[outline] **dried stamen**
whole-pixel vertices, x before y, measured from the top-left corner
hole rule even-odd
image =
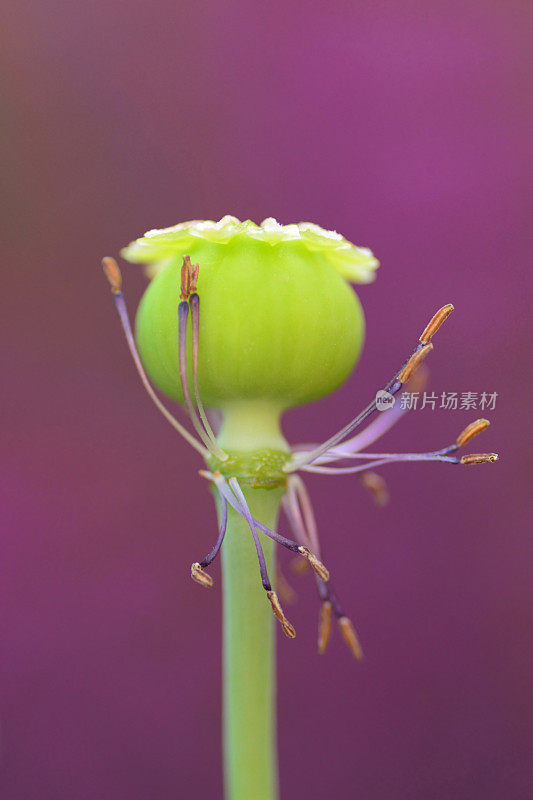
[[[301,469],[306,472],[327,475],[343,475],[354,474],[385,465],[400,462],[442,462],[456,464],[469,464],[491,462],[498,460],[498,454],[494,453],[465,455],[461,458],[438,452],[426,453],[386,454],[354,454],[348,457],[361,459],[374,458],[378,455],[380,456],[377,460],[373,460],[355,467],[339,467],[305,466]],[[448,448],[448,453],[452,452],[457,449],[455,445]]]
[[[320,560],[305,546],[300,546],[297,551],[307,560],[314,571],[323,582],[327,583],[329,580],[329,572]]]
[[[142,383],[150,398],[160,412],[167,420],[186,440],[196,450],[205,458],[209,455],[209,451],[205,448],[180,424],[159,399],[149,381],[143,367],[136,347],[124,297],[121,290],[122,283],[120,270],[115,260],[108,257],[102,260],[103,269],[111,287],[113,297],[129,350]]]
[[[338,625],[344,640],[355,658],[355,659],[359,661],[363,659],[363,652],[356,632],[352,622],[349,618],[345,616],[338,617]]]
[[[457,437],[456,441],[457,447],[462,447],[472,439],[484,430],[491,424],[487,419],[479,419],[472,423]]]
[[[192,579],[198,583],[206,588],[209,588],[213,586],[213,580],[210,575],[204,571],[200,564],[201,563],[196,562],[191,565],[191,575]]]
[[[110,257],[106,257],[102,259],[102,266],[107,279],[110,285],[113,294],[119,294],[122,290],[122,278],[120,270],[116,261]]]
[[[464,465],[479,464],[485,463],[494,462],[498,460],[498,454],[494,453],[487,453],[483,454],[471,454],[463,456],[460,460],[460,463]]]
[[[295,638],[296,633],[294,628],[285,615],[278,599],[276,592],[270,589],[267,593],[267,596],[271,604],[273,612],[279,621],[285,634],[289,638]]]
[[[356,632],[352,622],[347,616],[333,591],[332,587],[328,585],[327,590],[329,599],[332,605],[333,612],[336,616],[339,628],[344,640],[354,656],[358,660],[363,659],[363,652]]]
[[[190,256],[187,255],[183,257],[183,261],[181,269],[181,289],[180,300],[188,300],[191,293],[196,292],[199,272],[199,265],[191,263]]]
[[[332,608],[331,600],[325,600],[321,603],[319,617],[318,640],[318,653],[322,655],[325,651],[329,640],[331,630]]]
[[[451,304],[447,304],[437,311],[424,330],[419,339],[420,343],[424,345],[430,342],[433,336],[451,314],[454,310],[454,306]]]
[[[221,508],[221,517],[218,538],[211,552],[200,562],[195,562],[191,567],[191,577],[203,586],[213,586],[213,579],[203,570],[207,567],[214,561],[221,547],[225,536],[227,525],[227,503],[225,498],[219,493]]]
[[[489,424],[488,420],[480,419],[471,424],[459,435],[454,443],[438,450],[424,453],[388,453],[348,452],[345,447],[335,448],[326,452],[325,456],[318,459],[317,465],[303,466],[303,471],[325,474],[351,474],[367,470],[372,467],[400,461],[442,461],[452,463],[460,463],[460,459],[452,455],[473,437],[487,428]],[[353,468],[332,468],[321,465],[344,460],[369,460],[373,463]]]

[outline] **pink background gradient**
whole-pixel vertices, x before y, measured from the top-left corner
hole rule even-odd
[[[500,451],[500,463],[466,470],[443,465],[394,465],[384,471],[393,497],[387,509],[377,510],[354,478],[310,480],[326,553],[341,599],[355,619],[367,657],[355,666],[336,635],[326,656],[315,655],[316,604],[311,580],[296,579],[300,601],[289,611],[299,637],[279,641],[280,763],[283,800],[449,800],[525,800],[531,796],[531,491],[530,410],[531,205],[528,193],[530,3],[520,2],[213,2],[43,0],[4,7],[2,41],[4,163],[2,329],[5,385],[2,391],[0,585],[0,795],[5,800],[131,800],[220,797],[220,596],[203,591],[188,578],[189,564],[207,553],[216,535],[214,511],[197,470],[202,464],[157,414],[140,388],[98,262],[147,229],[194,218],[275,216],[282,221],[314,220],[374,249],[382,263],[376,283],[359,291],[367,316],[367,342],[359,368],[336,396],[287,415],[284,428],[292,443],[325,437],[366,403],[402,361],[431,312],[448,301],[457,311],[439,335],[431,362],[431,390],[499,392],[491,428],[471,449]],[[431,449],[447,443],[480,412],[415,411],[385,440],[388,448]],[[130,308],[144,287],[138,268],[124,269]]]

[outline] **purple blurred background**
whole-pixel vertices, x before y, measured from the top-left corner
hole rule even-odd
[[[438,465],[394,465],[385,470],[393,501],[380,511],[352,478],[310,480],[329,566],[362,638],[367,660],[358,667],[335,636],[327,656],[315,655],[317,609],[311,581],[295,577],[300,601],[289,611],[299,638],[279,641],[280,763],[283,798],[398,800],[446,799],[523,800],[533,795],[527,761],[531,753],[531,457],[525,432],[532,386],[523,373],[530,360],[531,251],[526,154],[531,116],[527,31],[532,5],[523,2],[298,3],[43,0],[4,8],[2,33],[4,162],[2,336],[9,385],[3,391],[1,480],[3,519],[0,541],[0,676],[1,796],[7,800],[130,800],[220,797],[220,596],[200,589],[188,578],[189,564],[209,550],[215,534],[214,511],[197,471],[201,464],[152,408],[134,373],[98,262],[149,228],[231,213],[245,219],[314,220],[374,249],[382,263],[376,283],[359,291],[367,316],[367,344],[357,372],[335,397],[287,415],[284,428],[292,442],[324,437],[364,404],[402,361],[429,315],[446,301],[457,305],[431,356],[431,390],[499,392],[490,430],[470,449],[500,451],[500,464],[467,469]],[[431,449],[447,443],[481,411],[425,410],[414,411],[386,440],[388,448]],[[137,267],[126,267],[126,293],[132,308],[145,285]]]

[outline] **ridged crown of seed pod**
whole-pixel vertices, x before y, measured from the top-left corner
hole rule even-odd
[[[338,234],[310,223],[281,225],[271,218],[258,225],[227,216],[218,222],[192,221],[161,230],[152,230],[122,250],[123,258],[150,266],[153,277],[142,299],[136,318],[136,337],[142,360],[154,383],[169,396],[182,401],[179,376],[177,307],[180,295],[180,271],[183,255],[199,265],[198,293],[201,305],[199,383],[205,405],[222,408],[233,401],[262,400],[271,403],[280,410],[322,397],[337,388],[350,373],[358,357],[364,337],[364,318],[360,303],[349,282],[372,282],[378,262],[369,249],[357,247]]]

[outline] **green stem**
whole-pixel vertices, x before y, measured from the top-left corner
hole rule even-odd
[[[246,521],[230,509],[222,557],[224,603],[223,636],[224,753],[226,799],[231,800],[275,800],[278,796],[275,695],[276,697],[274,618],[260,579],[257,557],[253,540]],[[279,504],[283,492],[279,489],[274,490],[243,488],[251,513],[270,527],[276,526]],[[274,573],[274,542],[260,534],[271,581]]]
[[[276,718],[275,623],[271,608],[260,580],[258,561],[252,535],[244,519],[229,507],[227,532],[222,550],[223,592],[223,695],[225,800],[278,800],[278,785]],[[244,409],[241,405],[235,411],[227,409],[220,442],[223,447],[251,453],[274,443],[287,447],[279,431],[278,413],[262,407]],[[284,488],[253,488],[240,481],[252,515],[269,527],[275,529]],[[270,579],[274,582],[274,542],[260,533]]]

